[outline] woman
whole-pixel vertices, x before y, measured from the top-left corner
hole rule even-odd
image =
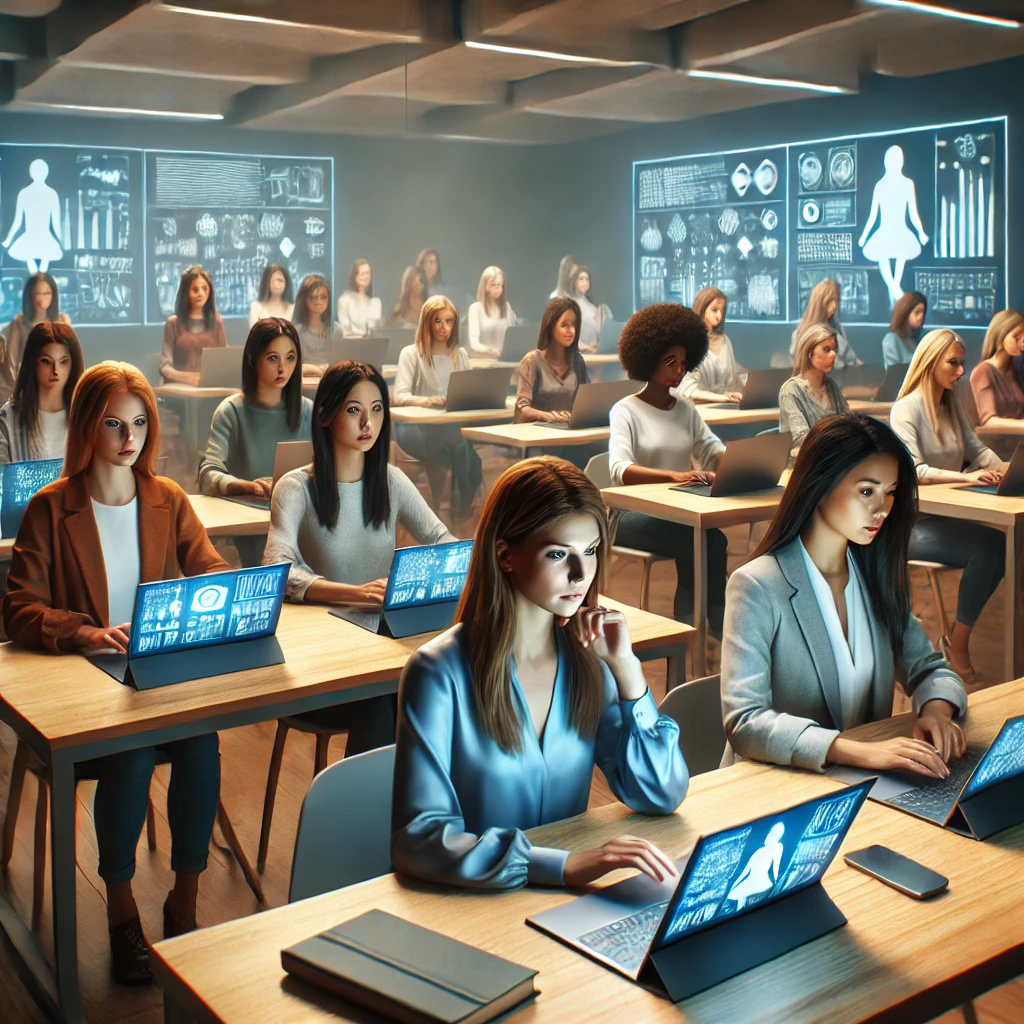
[[[964,373],[965,345],[954,331],[943,329],[930,331],[917,346],[897,401],[890,412],[890,426],[909,449],[921,484],[968,482],[986,484],[1000,483],[1007,464],[979,441],[958,399],[955,388]],[[1002,579],[1005,559],[1003,534],[998,530],[970,521],[924,516],[915,525],[910,544],[910,558],[940,562],[964,570],[960,582],[956,622],[951,636],[940,636],[939,647],[960,675],[973,674],[969,653],[970,635],[984,606]]]
[[[579,345],[581,315],[578,303],[566,295],[549,301],[543,315],[538,334],[537,348],[524,356],[519,365],[515,413],[515,422],[559,423],[569,421],[576,392],[581,384],[589,383],[589,376]]]
[[[568,294],[576,301],[581,310],[580,333],[580,351],[594,354],[598,348],[603,323],[613,318],[610,309],[604,304],[599,306],[594,303],[591,291],[591,276],[587,266],[579,265],[572,270]]]
[[[137,584],[230,569],[216,552],[183,491],[175,482],[154,475],[160,449],[160,428],[154,392],[139,370],[126,363],[104,362],[87,369],[77,384],[70,411],[64,476],[35,494],[26,508],[14,550],[2,614],[7,634],[15,644],[57,652],[127,654]],[[148,949],[132,892],[135,852],[145,819],[156,750],[148,747],[113,754],[92,763],[99,771],[94,808],[100,875],[105,884],[114,978],[125,984],[150,983]],[[173,766],[168,802],[175,884],[163,907],[165,938],[194,930],[199,874],[205,869],[218,800],[220,775],[217,734],[161,743]]]
[[[614,486],[648,483],[711,483],[725,447],[700,417],[698,410],[688,398],[672,396],[686,374],[699,366],[708,349],[708,335],[705,323],[695,312],[673,302],[648,306],[634,314],[626,324],[619,341],[619,358],[630,379],[645,382],[643,390],[616,403],[610,413],[609,469]],[[628,511],[620,517],[615,535],[616,543],[665,555],[676,562],[677,578],[673,617],[693,625],[693,528]],[[708,530],[708,607],[709,633],[717,640],[721,640],[726,576],[727,540],[720,530]]]
[[[403,273],[400,284],[399,295],[390,315],[390,323],[394,326],[404,328],[417,328],[421,310],[427,294],[427,283],[422,271],[415,267],[407,267]]]
[[[861,365],[862,361],[852,349],[838,315],[841,298],[841,289],[837,280],[825,279],[817,284],[810,293],[803,316],[792,335],[790,350],[791,356],[795,356],[798,339],[804,329],[812,324],[827,323],[832,329],[837,341],[836,369],[841,369],[847,365]]]
[[[251,303],[249,309],[249,323],[250,329],[260,319],[271,317],[291,320],[294,308],[292,284],[288,270],[277,264],[270,264],[265,268],[261,281],[257,300]]]
[[[688,361],[693,368],[684,377],[677,394],[694,402],[740,402],[747,375],[737,363],[730,340],[724,331],[727,303],[726,295],[717,288],[709,287],[700,290],[695,297],[691,308],[696,315],[703,319],[709,335],[709,345],[707,354],[698,364],[692,360]]]
[[[70,327],[70,317],[60,311],[58,286],[50,273],[40,272],[28,277],[22,291],[22,311],[15,316],[4,333],[6,341],[6,371],[12,385],[17,379],[23,355],[23,350],[30,331],[38,324],[46,322],[59,322]]]
[[[516,316],[507,299],[504,273],[498,266],[489,266],[483,272],[479,282],[476,301],[469,306],[468,314],[469,352],[471,356],[490,359],[500,359],[507,327],[515,324]]]
[[[381,328],[383,321],[382,304],[380,299],[373,296],[371,265],[362,258],[355,260],[350,269],[347,288],[338,300],[338,319],[344,336],[353,338],[370,336]]]
[[[459,344],[457,310],[445,296],[436,296],[423,303],[414,343],[400,351],[394,387],[394,406],[445,407],[449,378],[452,372],[470,369],[468,356]],[[480,459],[473,446],[464,439],[457,425],[420,425],[412,423],[398,423],[395,433],[397,444],[413,458],[423,462],[427,472],[436,510],[449,467],[451,472],[451,505],[453,517],[466,518],[471,514],[473,501],[482,481],[482,469]]]
[[[424,298],[434,297],[445,292],[445,286],[441,271],[438,251],[431,249],[422,249],[417,257],[415,266],[422,273],[424,280]]]
[[[568,294],[570,287],[570,280],[573,269],[576,265],[572,255],[565,255],[560,261],[557,274],[556,287],[549,295],[549,299],[553,299]]]
[[[941,780],[950,774],[945,763],[966,751],[963,733],[953,719],[966,713],[966,692],[960,679],[929,644],[912,612],[907,557],[917,500],[913,461],[888,425],[864,415],[849,413],[821,420],[809,431],[771,526],[750,560],[732,573],[728,584],[721,675],[723,716],[727,742],[723,766],[739,757],[821,771],[829,764],[843,764],[874,771],[902,770]],[[918,714],[911,736],[871,742],[847,737],[848,729],[892,715],[894,679],[898,679]]]
[[[793,464],[802,442],[808,431],[817,421],[826,416],[848,411],[848,403],[837,383],[829,376],[836,363],[838,341],[832,325],[824,323],[814,323],[801,328],[795,355],[793,376],[783,384],[779,394],[780,430],[793,436],[789,465]]]
[[[890,330],[883,338],[882,344],[883,360],[886,369],[893,365],[899,365],[909,363],[920,338],[923,324],[927,311],[927,298],[920,292],[913,291],[904,293],[893,306]]]
[[[979,423],[984,424],[994,417],[1017,419],[1024,417],[1024,393],[1015,373],[1014,360],[1024,354],[1024,314],[1015,310],[1001,310],[994,315],[987,330],[981,353],[982,360],[971,373],[970,381],[977,408]]]
[[[529,884],[580,887],[619,867],[637,868],[658,881],[678,874],[671,860],[645,840],[624,835],[579,853],[532,845],[524,830],[585,811],[595,765],[601,769],[615,795],[636,813],[670,815],[685,796],[689,776],[678,746],[678,726],[658,713],[632,648],[623,614],[595,604],[608,559],[607,522],[599,493],[580,471],[562,460],[546,457],[521,461],[499,476],[485,504],[454,626],[419,649],[408,662],[400,682],[391,847],[395,871],[432,882],[488,889],[513,889]]]
[[[160,363],[160,373],[165,382],[198,386],[200,377],[201,350],[208,347],[226,347],[227,341],[221,315],[217,312],[213,283],[208,273],[200,266],[185,268],[179,283],[175,307],[176,312],[165,322]]]
[[[67,433],[67,417],[75,387],[83,371],[83,358],[79,340],[71,327],[60,321],[46,321],[32,328],[23,349],[23,358],[11,400],[0,411],[0,464],[45,459],[64,459]]]
[[[341,328],[337,321],[332,321],[330,316],[331,302],[330,286],[326,278],[319,274],[309,274],[302,281],[296,299],[292,320],[296,328],[304,359],[302,363],[302,375],[308,378],[318,379],[330,363],[330,342],[341,337]]]

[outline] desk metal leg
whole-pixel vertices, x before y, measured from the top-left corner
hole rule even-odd
[[[75,828],[75,781],[73,760],[55,751],[52,758],[51,807],[52,893],[54,957],[59,1003],[63,1020],[67,1022],[84,1021],[79,986],[77,950]]]
[[[1005,572],[1003,585],[1004,589],[1005,641],[1004,681],[1014,680],[1024,674],[1024,638],[1021,634],[1021,588],[1024,584],[1024,567],[1018,564],[1019,554],[1024,546],[1024,523],[1017,522],[1006,530]]]
[[[694,572],[694,586],[693,603],[694,625],[697,632],[693,641],[692,660],[695,678],[703,678],[706,674],[706,659],[705,655],[706,639],[707,560],[706,530],[696,525],[693,529]]]

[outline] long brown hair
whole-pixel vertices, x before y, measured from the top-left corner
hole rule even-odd
[[[1024,314],[1016,310],[1008,309],[996,312],[989,324],[982,347],[981,360],[988,360],[1000,350],[1006,337],[1013,331],[1024,324]]]
[[[186,329],[191,307],[190,305],[189,292],[194,281],[198,278],[204,279],[208,286],[209,292],[207,300],[203,307],[203,322],[205,331],[212,331],[215,327],[217,316],[214,285],[210,275],[201,265],[196,265],[185,268],[180,279],[176,296],[175,311],[177,318],[177,330],[182,331]]]
[[[401,278],[398,297],[392,310],[391,317],[392,321],[411,321],[418,318],[421,309],[413,309],[411,296],[413,283],[418,278],[421,284],[421,296],[425,299],[427,295],[427,280],[421,269],[415,266],[405,268]]]
[[[432,322],[436,314],[448,309],[453,313],[454,320],[452,332],[447,341],[447,351],[453,362],[453,369],[457,368],[455,364],[459,347],[459,315],[453,303],[444,295],[438,295],[426,300],[421,308],[415,336],[415,346],[419,354],[429,365],[433,367],[432,344]]]
[[[59,344],[65,346],[71,361],[71,368],[63,389],[62,397],[64,409],[69,410],[75,387],[84,369],[82,349],[77,335],[71,327],[61,321],[44,321],[32,328],[27,337],[21,357],[21,363],[11,398],[11,403],[21,427],[31,436],[37,436],[39,429],[39,387],[37,375],[37,363],[43,348],[49,344]]]
[[[327,294],[327,304],[321,320],[322,327],[330,333],[332,318],[331,287],[327,279],[322,274],[306,274],[300,285],[295,301],[292,317],[292,323],[297,326],[301,326],[307,329],[313,329],[310,320],[312,314],[309,308],[309,298],[315,290],[324,289]]]
[[[798,333],[794,355],[793,377],[798,376],[806,372],[811,366],[811,357],[814,350],[817,346],[831,339],[838,342],[835,331],[827,322],[819,322],[801,326]]]
[[[890,331],[898,336],[906,344],[913,341],[916,346],[916,339],[912,337],[911,330],[909,326],[909,316],[918,305],[923,305],[927,314],[927,297],[918,291],[910,291],[903,294],[893,305],[890,327]],[[908,351],[912,354],[912,346],[908,345]]]
[[[841,289],[839,283],[833,279],[826,278],[815,285],[809,295],[807,305],[799,324],[799,329],[811,324],[828,321],[827,308],[833,299],[839,304],[841,297]],[[838,307],[835,316],[838,317],[839,313]]]
[[[550,300],[545,308],[538,333],[537,349],[542,352],[552,344],[552,333],[559,320],[566,312],[571,311],[576,315],[576,325],[574,341],[566,351],[566,360],[573,368],[579,383],[586,383],[589,379],[585,361],[579,349],[579,339],[582,322],[581,310],[576,300],[567,295],[562,295]]]
[[[715,301],[720,300],[724,303],[722,317],[719,324],[712,333],[723,334],[726,317],[728,302],[727,296],[720,289],[713,287],[706,287],[697,292],[690,307],[703,321],[707,310]]]
[[[499,476],[489,494],[480,517],[467,578],[454,620],[461,623],[478,711],[484,729],[506,754],[522,750],[522,732],[511,685],[511,660],[517,625],[515,598],[510,581],[498,563],[498,540],[503,540],[514,549],[540,529],[569,514],[590,513],[599,528],[597,572],[584,603],[593,604],[604,582],[609,558],[607,515],[599,492],[580,469],[562,459],[546,456],[519,461]],[[603,706],[603,674],[598,657],[579,642],[572,628],[561,627],[563,643],[570,662],[569,720],[579,736],[592,737],[596,733]]]
[[[258,389],[257,363],[260,355],[279,337],[285,337],[293,344],[297,358],[293,373],[283,390],[282,400],[288,428],[294,434],[301,425],[303,406],[303,394],[302,355],[301,342],[296,328],[292,322],[283,318],[267,317],[259,320],[252,326],[246,339],[242,362],[242,393],[254,402]]]

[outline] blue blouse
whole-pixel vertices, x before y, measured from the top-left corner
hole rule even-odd
[[[512,686],[522,728],[522,751],[507,755],[482,728],[459,623],[418,649],[406,665],[400,687],[392,824],[391,852],[395,871],[435,882],[491,889],[513,889],[529,884],[561,885],[568,851],[534,846],[522,831],[585,812],[595,764],[601,769],[615,795],[635,812],[652,815],[672,814],[687,793],[688,771],[678,745],[678,725],[660,714],[649,691],[635,701],[619,701],[617,683],[604,664],[604,708],[595,737],[580,737],[569,722],[570,664],[558,630],[559,657],[552,699],[542,739],[538,739],[528,706],[513,669]]]

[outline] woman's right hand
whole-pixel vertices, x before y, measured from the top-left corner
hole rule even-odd
[[[874,771],[908,771],[931,778],[945,779],[950,773],[939,752],[933,745],[923,740],[904,736],[872,742],[850,740],[840,736],[833,743],[826,758],[828,762],[848,765]]]
[[[570,854],[564,864],[563,879],[565,886],[572,888],[582,887],[617,869],[630,868],[637,869],[658,882],[678,876],[678,871],[673,861],[653,844],[644,839],[628,835],[621,835],[605,843],[599,848]]]
[[[711,471],[697,470],[692,471],[683,471],[674,473],[673,478],[676,483],[685,485],[694,484],[713,484],[715,477],[715,473]]]
[[[386,577],[371,581],[359,587],[352,588],[358,593],[355,601],[345,602],[355,606],[376,609],[382,608],[388,581]]]
[[[128,654],[130,623],[125,623],[120,626],[105,628],[83,625],[76,632],[74,637],[77,649],[85,656],[105,654]]]
[[[543,418],[543,422],[552,423],[569,422],[571,418],[571,411],[567,410],[553,411],[543,412],[540,414]]]
[[[245,480],[236,480],[229,484],[226,491],[227,495],[251,495],[260,498],[269,498],[271,489],[264,480],[247,481]]]
[[[1002,482],[1004,476],[1004,472],[993,469],[981,469],[963,474],[966,479],[985,485],[997,485]]]
[[[426,397],[423,403],[425,407],[432,408],[442,408],[446,406],[446,396],[440,395],[438,396],[434,396]]]
[[[738,403],[742,400],[742,392],[738,391],[726,391],[724,396],[725,402]]]

